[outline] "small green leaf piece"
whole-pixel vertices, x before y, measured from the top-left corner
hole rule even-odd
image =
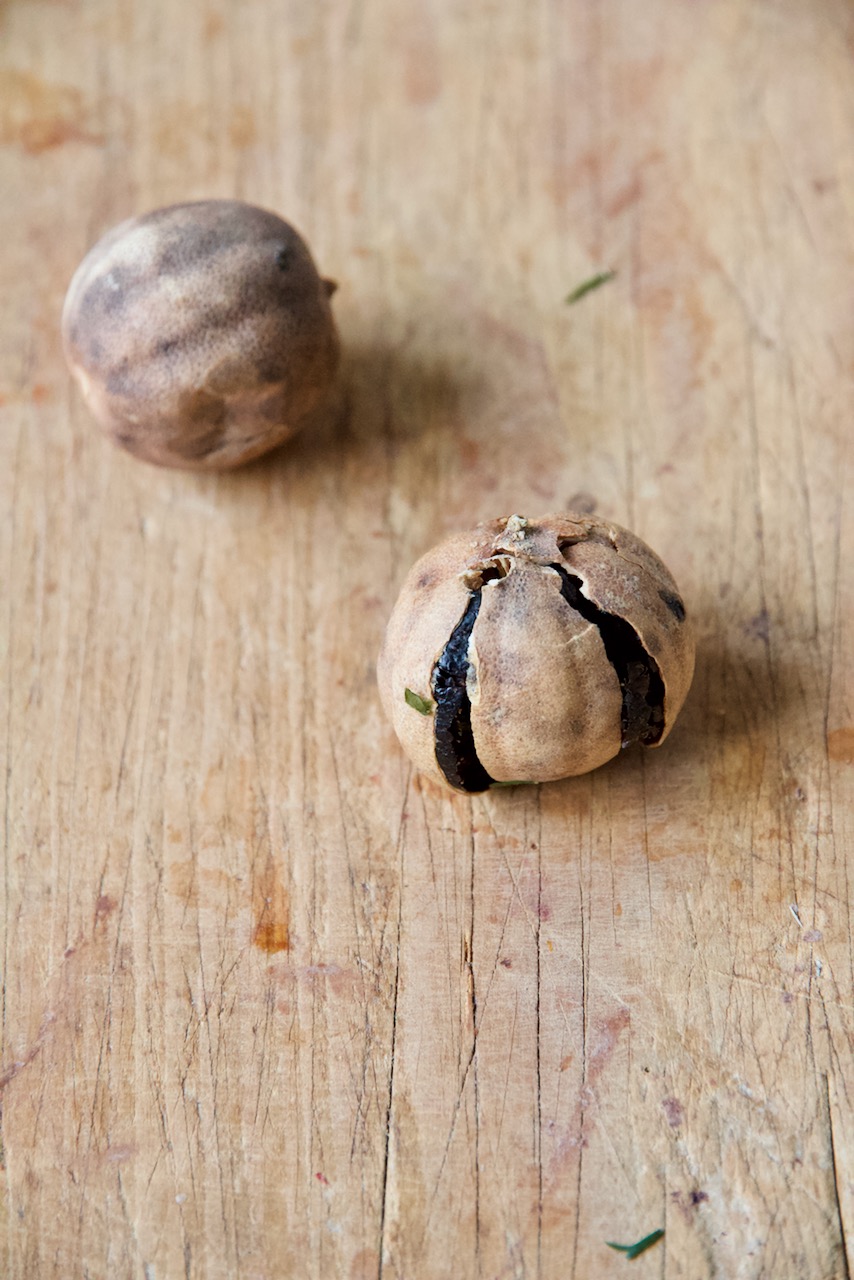
[[[426,716],[432,714],[433,703],[430,699],[425,699],[407,687],[404,694],[406,703],[421,714]]]
[[[624,1245],[611,1242],[606,1242],[609,1247],[626,1255],[627,1260],[633,1260],[639,1256],[659,1241],[665,1234],[664,1229],[657,1229],[642,1239],[631,1245]]]
[[[565,298],[566,305],[572,305],[576,303],[589,293],[615,278],[617,273],[613,270],[607,270],[596,274],[580,284]]]

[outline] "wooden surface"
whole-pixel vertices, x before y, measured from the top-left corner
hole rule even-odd
[[[854,12],[844,0],[472,0],[188,0],[7,0],[0,12],[0,834],[6,858],[2,892],[2,1275],[20,1280],[81,1277],[399,1280],[463,1277],[844,1280],[854,1233],[854,970],[850,937],[854,881],[854,394]],[[579,780],[467,800],[413,777],[379,709],[372,669],[385,620],[410,562],[444,533],[479,518],[592,506],[646,538],[673,569],[699,630],[698,675],[681,721],[661,752],[633,753]],[[294,220],[340,288],[334,302],[346,353],[335,409],[289,449],[230,478],[203,478],[148,469],[101,442],[62,366],[57,327],[65,287],[82,253],[116,220],[159,204],[212,195],[246,197]],[[606,1248],[662,1227],[665,1239],[634,1263]],[[565,294],[604,267],[618,276],[570,308]]]

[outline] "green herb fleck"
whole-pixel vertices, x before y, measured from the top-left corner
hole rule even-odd
[[[421,714],[426,716],[432,714],[433,703],[430,699],[425,699],[410,689],[406,687],[404,695],[406,703]]]
[[[664,1229],[657,1229],[633,1245],[624,1245],[611,1242],[606,1242],[610,1248],[625,1254],[628,1260],[633,1260],[639,1256],[659,1241],[665,1234]]]
[[[580,284],[565,298],[566,305],[573,305],[590,292],[615,278],[617,272],[613,270],[607,270],[596,274]]]

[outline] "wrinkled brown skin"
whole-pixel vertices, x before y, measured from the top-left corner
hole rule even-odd
[[[253,459],[287,440],[328,394],[338,365],[339,343],[329,302],[334,286],[319,276],[307,247],[296,231],[276,215],[239,201],[211,200],[168,207],[125,222],[108,232],[87,254],[70,283],[63,310],[62,331],[66,359],[96,420],[113,440],[139,458],[158,465],[192,469],[224,470]]]
[[[432,700],[432,671],[488,561],[499,560],[507,576],[483,584],[480,610],[471,635],[467,685],[475,746],[479,760],[493,780],[543,782],[587,772],[614,757],[621,749],[621,688],[597,626],[581,617],[561,595],[561,578],[549,565],[559,564],[582,581],[582,592],[600,608],[629,622],[659,667],[665,689],[663,742],[681,709],[693,676],[695,647],[690,619],[677,617],[681,601],[676,584],[661,560],[632,532],[586,515],[564,514],[529,522],[517,516],[496,520],[450,538],[424,555],[409,573],[390,618],[378,664],[378,683],[384,707],[406,752],[419,770],[448,785],[436,762],[433,715],[424,715],[406,704],[405,689]]]

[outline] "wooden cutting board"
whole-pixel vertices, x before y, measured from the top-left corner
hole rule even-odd
[[[2,1275],[12,1278],[419,1280],[494,1277],[844,1280],[854,1224],[854,1005],[851,916],[854,881],[854,327],[854,13],[845,0],[503,0],[243,0],[7,0],[0,14],[0,831],[2,843]],[[633,528],[665,558],[683,591],[700,639],[695,684],[678,726],[661,751],[631,753],[585,778],[465,799],[414,777],[378,707],[373,668],[385,621],[410,562],[443,534],[485,517],[589,509]],[[335,406],[312,431],[269,460],[222,478],[155,471],[101,440],[63,366],[57,330],[64,290],[81,255],[115,221],[158,205],[209,196],[238,196],[278,211],[298,226],[339,288],[334,304],[346,353]],[[634,1263],[608,1248],[664,1228],[664,1238]],[[606,268],[617,276],[570,306],[569,291]]]

